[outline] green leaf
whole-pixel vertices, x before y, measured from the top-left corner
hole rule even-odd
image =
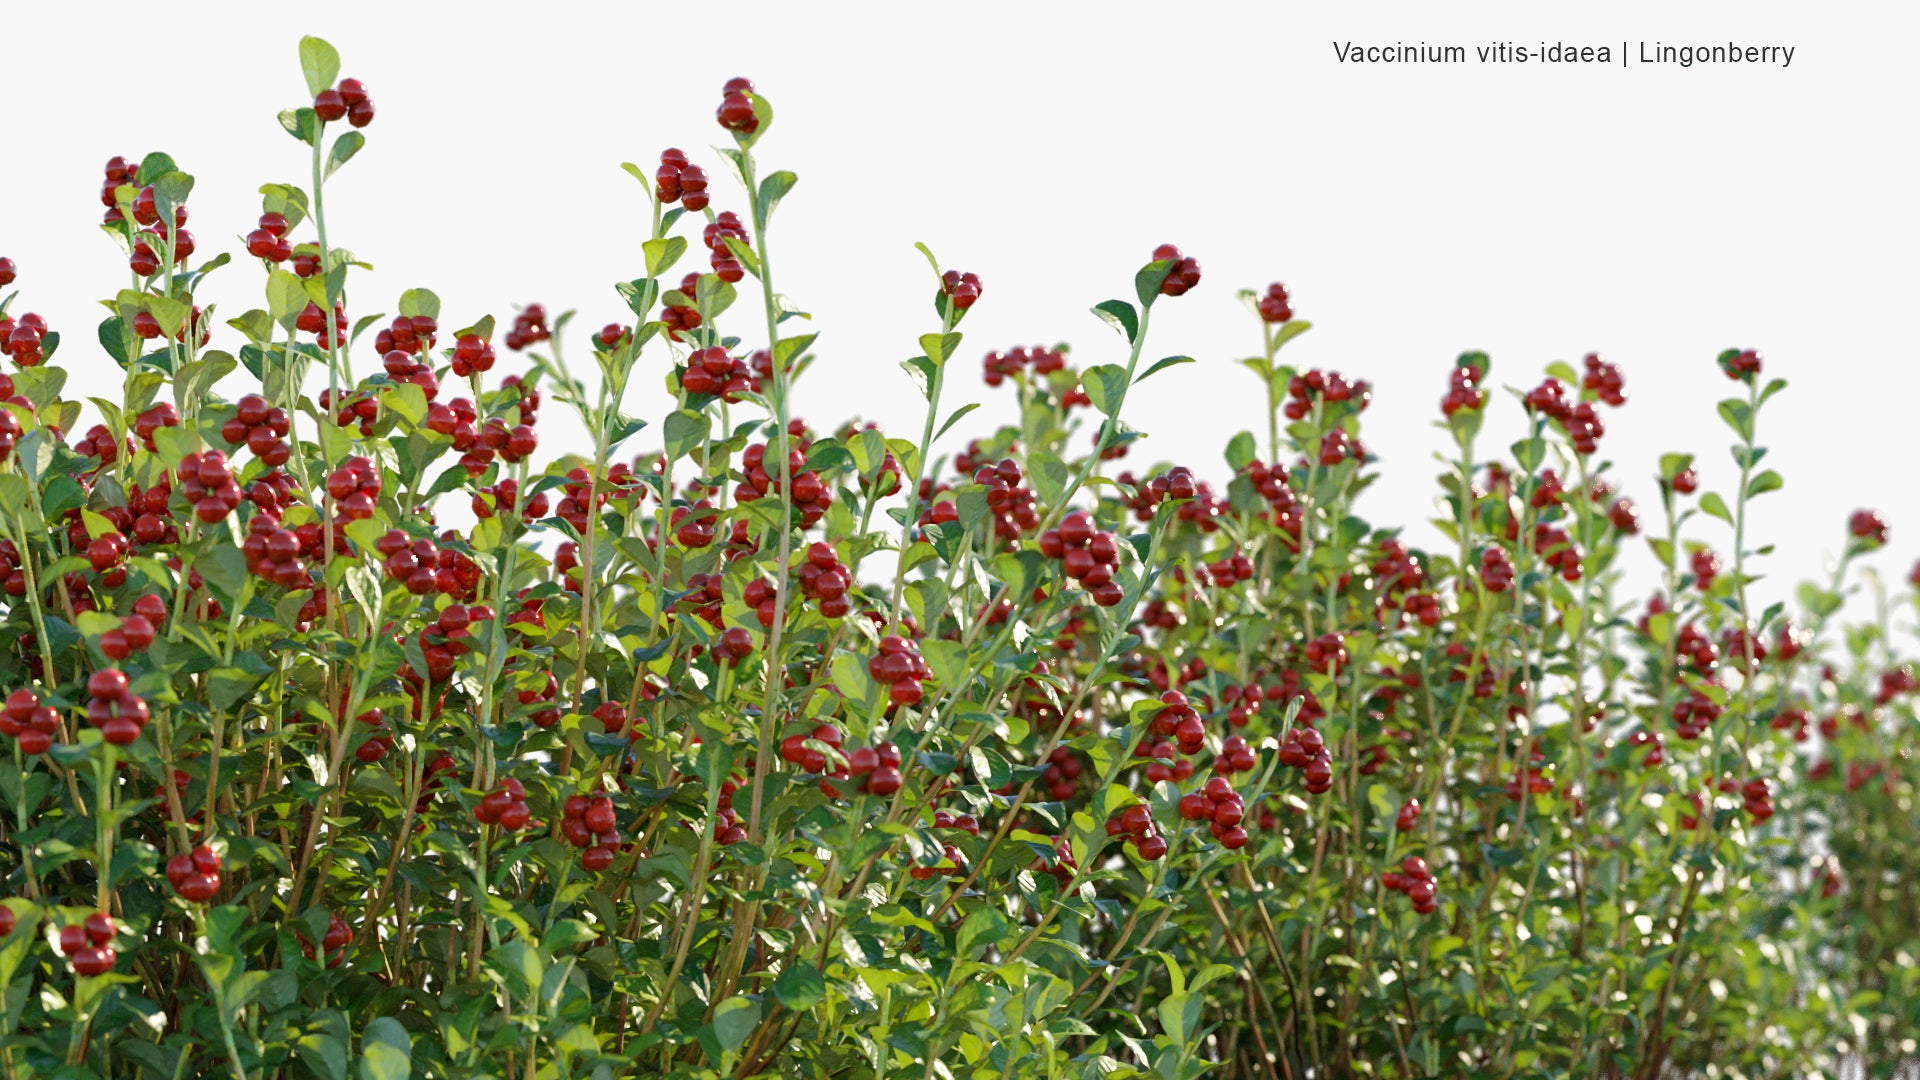
[[[1136,378],[1135,383],[1139,382],[1168,367],[1195,362],[1194,358],[1187,356],[1171,356],[1157,362]]]
[[[305,308],[309,301],[302,279],[289,271],[276,269],[270,274],[266,289],[269,315],[285,329],[291,329],[296,318]]]
[[[404,1027],[392,1017],[380,1017],[368,1023],[362,1036],[360,1071],[361,1080],[410,1080],[411,1039]]]
[[[1235,474],[1246,468],[1255,458],[1257,449],[1255,440],[1251,432],[1243,431],[1234,436],[1229,442],[1225,452],[1226,461]]]
[[[676,263],[687,249],[688,243],[683,237],[669,237],[661,239],[653,239],[643,242],[643,256],[649,278],[658,278]]]
[[[165,336],[170,338],[178,335],[183,328],[190,313],[189,306],[184,302],[161,296],[151,296],[146,299],[146,306]]]
[[[365,145],[365,138],[357,131],[348,131],[337,138],[330,151],[325,171],[325,175],[330,177],[337,169],[353,157]]]
[[[961,642],[929,638],[922,643],[922,649],[929,668],[938,680],[951,691],[957,691],[968,676],[970,670],[968,650]]]
[[[936,367],[942,365],[954,354],[962,340],[962,335],[958,333],[936,334],[930,333],[919,336],[918,342],[928,358]]]
[[[761,1017],[762,1005],[756,998],[737,996],[724,1000],[715,1006],[713,1024],[715,1037],[723,1052],[730,1053],[738,1051],[757,1026]]]
[[[1776,472],[1772,470],[1767,470],[1751,478],[1746,491],[1746,498],[1751,499],[1762,494],[1783,488],[1784,484],[1782,477]]]
[[[964,405],[949,416],[936,433],[934,437],[936,441],[946,433],[958,420],[979,407],[979,403],[975,402]]]
[[[422,287],[406,290],[399,299],[399,314],[411,318],[423,316],[438,320],[441,310],[441,300],[432,290]]]
[[[131,364],[138,354],[138,348],[134,346],[128,335],[126,323],[117,316],[110,316],[99,324],[97,331],[97,339],[107,353],[123,368]]]
[[[782,971],[775,982],[773,991],[776,999],[779,1003],[794,1013],[805,1013],[824,997],[826,989],[824,977],[818,969],[804,965],[792,965]]]
[[[1733,524],[1733,519],[1722,497],[1717,492],[1707,492],[1700,498],[1700,507],[1704,512],[1721,520],[1729,525]]]
[[[956,934],[955,955],[965,959],[975,959],[978,952],[1003,940],[1010,926],[1007,918],[988,903],[976,908],[963,922]]]
[[[678,459],[696,448],[704,446],[711,433],[711,420],[705,413],[682,409],[667,415],[664,426],[665,449],[670,458]]]
[[[871,479],[877,476],[885,464],[887,450],[885,438],[878,431],[863,429],[850,438],[847,445],[856,468],[863,477]]]
[[[36,410],[47,408],[59,395],[67,382],[67,371],[63,368],[43,365],[19,370],[12,375],[16,393],[27,398]]]
[[[1719,414],[1732,430],[1745,441],[1752,441],[1753,434],[1752,411],[1746,402],[1730,397],[1720,402],[1718,406]]]
[[[817,338],[817,334],[809,333],[781,339],[776,342],[772,355],[774,370],[785,370],[793,360],[805,352]]]
[[[389,387],[382,395],[383,404],[403,418],[412,428],[419,428],[425,420],[428,404],[423,388],[411,383],[400,383]]]
[[[764,230],[773,210],[781,200],[797,183],[797,176],[792,172],[782,170],[768,175],[762,180],[759,190],[759,227]]]
[[[912,378],[924,398],[931,400],[931,386],[936,375],[935,364],[927,356],[917,356],[901,362],[901,366]]]
[[[319,119],[311,107],[301,107],[297,109],[285,110],[278,114],[278,120],[286,131],[304,143],[312,145],[318,137],[319,129]]]
[[[1113,364],[1105,364],[1089,368],[1082,373],[1081,380],[1082,388],[1098,411],[1110,417],[1115,415],[1128,387],[1128,377],[1125,369]]]
[[[1136,294],[1143,308],[1150,308],[1160,294],[1160,288],[1173,269],[1174,260],[1156,260],[1144,266],[1137,272],[1135,278]]]
[[[1093,312],[1103,320],[1120,332],[1131,345],[1138,333],[1138,316],[1134,307],[1126,302],[1118,299],[1104,301],[1094,306]]]
[[[317,37],[305,36],[299,42],[299,55],[301,68],[310,96],[315,96],[328,89],[332,88],[339,74],[340,60],[337,51],[326,41]]]
[[[1031,452],[1028,456],[1028,472],[1035,491],[1048,506],[1057,503],[1064,495],[1071,478],[1067,465],[1056,455],[1044,450]]]

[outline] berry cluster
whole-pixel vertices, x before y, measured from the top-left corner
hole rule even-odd
[[[131,162],[123,156],[116,155],[107,162],[104,168],[104,177],[99,196],[101,203],[107,208],[102,221],[102,225],[111,226],[120,224],[125,220],[123,213],[119,207],[118,188],[124,185],[138,184],[140,164],[136,162]]]
[[[221,857],[210,847],[201,843],[188,852],[173,856],[165,867],[166,876],[178,896],[191,903],[200,904],[209,902],[220,887]]]
[[[621,841],[617,831],[617,815],[611,798],[604,795],[586,796],[576,794],[568,797],[562,807],[562,833],[569,844],[582,850],[582,867],[591,872],[600,872],[610,867]],[[726,812],[731,813],[730,801]],[[722,840],[726,844],[736,841]]]
[[[443,683],[452,676],[458,656],[466,654],[473,625],[492,620],[495,616],[493,609],[486,605],[468,606],[456,603],[441,609],[435,620],[420,631],[419,640],[428,678],[435,683]],[[412,683],[420,677],[410,665],[403,668],[402,675]]]
[[[1283,283],[1275,282],[1269,285],[1264,295],[1260,296],[1256,303],[1257,312],[1262,321],[1271,324],[1290,322],[1294,316],[1288,291]]]
[[[1165,855],[1168,849],[1167,839],[1158,832],[1148,806],[1144,804],[1133,804],[1106,820],[1105,827],[1108,836],[1122,836],[1125,844],[1132,846],[1142,859],[1148,861],[1157,861]]]
[[[1019,376],[1030,366],[1034,374],[1042,376],[1065,369],[1066,363],[1066,350],[1063,345],[1050,349],[1035,346],[1014,348],[1005,352],[989,352],[984,359],[984,382],[991,387],[999,387],[1008,376]]]
[[[1303,724],[1289,728],[1277,754],[1279,764],[1302,769],[1305,789],[1310,794],[1323,794],[1331,789],[1333,776],[1331,755],[1320,732],[1316,729]]]
[[[61,727],[61,718],[58,710],[52,706],[42,704],[40,698],[32,689],[23,687],[12,692],[5,700],[4,710],[0,710],[0,732],[16,739],[22,753],[30,756],[47,753]]]
[[[728,80],[723,86],[722,101],[716,112],[716,119],[722,127],[739,135],[752,135],[758,130],[760,122],[754,111],[751,95],[754,89],[752,82],[745,78],[737,77]]]
[[[1382,886],[1407,895],[1417,914],[1425,915],[1433,913],[1437,908],[1436,883],[1424,859],[1418,856],[1407,856],[1398,869],[1386,871],[1381,878]]]
[[[458,336],[451,354],[451,368],[454,375],[464,378],[491,370],[495,360],[495,352],[491,344],[476,334],[469,333]]]
[[[89,722],[99,729],[107,742],[117,746],[127,746],[136,741],[149,719],[149,708],[144,700],[130,691],[126,675],[118,669],[104,668],[96,671],[89,677],[87,687],[90,699],[85,709]]]
[[[546,312],[542,304],[532,303],[516,314],[513,325],[503,340],[510,351],[520,351],[534,344],[550,340],[551,332],[546,323]]]
[[[1330,632],[1307,641],[1303,648],[1304,661],[1310,671],[1334,676],[1349,663],[1349,655],[1346,649],[1343,636],[1337,632]]]
[[[983,486],[988,507],[993,517],[996,538],[1006,544],[1015,544],[1020,537],[1038,526],[1041,520],[1035,492],[1023,485],[1024,477],[1017,463],[1012,458],[1004,458],[996,464],[981,464],[973,472],[973,481]]]
[[[1623,406],[1626,402],[1623,392],[1624,383],[1622,374],[1616,365],[1603,361],[1597,353],[1589,353],[1583,360],[1584,373],[1582,380],[1583,390],[1608,405],[1616,407]]]
[[[1041,783],[1045,784],[1054,800],[1063,801],[1071,797],[1077,789],[1077,781],[1083,770],[1083,763],[1069,747],[1057,746],[1049,753],[1047,767],[1040,779]]]
[[[245,444],[251,452],[270,468],[278,468],[289,460],[292,451],[285,441],[291,429],[290,417],[283,408],[270,406],[263,396],[256,394],[246,394],[236,404],[236,415],[222,426],[222,438],[231,445]]]
[[[688,356],[686,366],[680,374],[680,386],[689,394],[713,396],[720,396],[729,403],[738,403],[739,394],[757,389],[754,373],[746,360],[730,355],[726,348],[715,346],[695,350]]]
[[[1515,569],[1511,560],[1505,549],[1497,546],[1490,545],[1482,550],[1480,561],[1481,565],[1480,570],[1483,587],[1490,593],[1502,593],[1512,586],[1515,574]]]
[[[336,122],[344,117],[355,128],[365,127],[374,118],[375,110],[364,85],[359,79],[342,79],[334,88],[321,91],[315,98],[312,107],[316,116],[323,122]]]
[[[1257,765],[1257,758],[1248,740],[1241,735],[1230,735],[1224,740],[1221,752],[1216,756],[1212,768],[1214,775],[1229,776],[1236,773],[1251,771]],[[1243,718],[1239,722],[1243,725],[1247,721]]]
[[[1869,510],[1858,510],[1849,517],[1849,535],[1859,542],[1858,546],[1865,550],[1874,550],[1884,545],[1888,538],[1888,526],[1879,513]]]
[[[750,243],[749,235],[736,213],[730,211],[719,213],[703,230],[703,242],[709,250],[712,272],[726,283],[737,283],[744,278],[744,268],[727,242],[729,238],[744,246]]]
[[[796,581],[803,595],[816,601],[821,615],[829,619],[841,618],[851,611],[851,600],[847,594],[851,584],[851,569],[840,562],[833,545],[825,542],[814,542],[807,548],[805,561],[796,572]]]
[[[258,227],[247,234],[244,239],[249,255],[278,264],[292,257],[293,249],[291,242],[285,238],[291,227],[286,217],[278,213],[263,213],[258,220]]]
[[[353,938],[353,927],[337,914],[329,913],[328,927],[323,935],[320,947],[328,968],[339,967],[346,959],[347,949]],[[309,960],[314,959],[314,949],[312,944],[306,940],[304,934],[298,934],[301,941],[303,954]]]
[[[655,174],[655,197],[662,204],[680,202],[687,211],[696,213],[705,210],[709,204],[708,177],[702,168],[692,165],[684,152],[676,148],[669,148],[661,153],[660,165]]]
[[[1205,746],[1206,726],[1182,692],[1168,689],[1159,696],[1163,707],[1155,714],[1150,726],[1150,734],[1160,739],[1173,738],[1181,754],[1191,755],[1200,753]]]
[[[340,522],[363,520],[373,516],[378,498],[382,490],[382,480],[379,467],[367,456],[349,456],[328,476],[325,489],[335,504]],[[336,555],[341,548],[336,545]]]
[[[1450,372],[1448,392],[1444,395],[1441,405],[1443,414],[1449,417],[1461,412],[1478,413],[1485,407],[1486,394],[1479,384],[1485,373],[1484,368],[1469,355],[1461,357]]]
[[[166,247],[169,243],[169,230],[162,225],[155,189],[150,185],[137,192],[132,204],[134,222],[142,228],[131,237],[129,265],[135,274],[143,278],[153,277],[160,269],[163,262],[155,252],[155,246]],[[171,235],[172,258],[175,265],[183,263],[196,249],[192,233],[184,228],[189,215],[185,204],[174,206]]]
[[[490,486],[477,488],[471,502],[471,509],[477,518],[486,519],[499,515],[522,523],[547,517],[549,501],[545,491],[537,491],[523,500],[519,498],[519,483],[509,476]]]
[[[1200,789],[1182,796],[1177,807],[1182,819],[1195,822],[1205,821],[1210,823],[1212,836],[1229,850],[1237,850],[1247,843],[1248,835],[1241,823],[1245,816],[1243,801],[1226,776],[1217,775],[1208,779]]]
[[[1762,363],[1760,354],[1754,350],[1726,349],[1718,357],[1716,361],[1730,380],[1751,382],[1761,369]]]
[[[737,775],[729,777],[721,786],[714,825],[714,836],[717,843],[727,847],[747,840],[747,833],[732,805],[732,800],[742,781]]]
[[[1565,395],[1565,386],[1558,379],[1548,378],[1525,395],[1524,402],[1529,410],[1550,419],[1565,432],[1577,453],[1587,455],[1596,452],[1598,439],[1605,434],[1605,428],[1592,401],[1569,402]],[[1617,372],[1612,396],[1618,397]]]
[[[331,389],[323,389],[318,399],[321,408],[332,412],[336,426],[344,428],[357,425],[363,436],[372,436],[379,413],[379,401],[371,392],[344,389],[336,400]]]
[[[1179,248],[1171,244],[1162,244],[1154,249],[1152,257],[1155,262],[1169,261],[1173,264],[1159,287],[1160,294],[1172,297],[1181,296],[1198,284],[1201,278],[1200,266],[1195,259],[1183,256]]]
[[[1112,533],[1096,530],[1092,519],[1086,512],[1077,510],[1066,514],[1058,528],[1043,531],[1038,538],[1039,551],[1048,558],[1060,560],[1064,574],[1088,590],[1095,603],[1103,607],[1114,607],[1124,598],[1124,591],[1114,577],[1119,555],[1119,542]]]
[[[50,332],[47,323],[40,315],[31,312],[21,316],[17,321],[9,317],[0,316],[0,355],[8,355],[21,367],[35,367],[46,359],[44,340]]]
[[[500,786],[486,794],[476,805],[473,812],[475,819],[482,824],[498,825],[505,831],[516,832],[525,827],[530,819],[530,811],[525,800],[524,786],[517,779],[507,778]]]
[[[813,528],[832,505],[832,492],[816,471],[804,469],[805,459],[801,450],[796,447],[788,451],[788,471],[792,480],[791,498],[794,509],[800,512],[803,528]],[[736,502],[745,503],[780,492],[780,480],[777,467],[771,471],[766,466],[766,443],[755,443],[747,446],[742,459],[743,480],[735,489]]]
[[[1371,383],[1366,379],[1348,380],[1338,372],[1312,369],[1293,377],[1288,382],[1288,400],[1282,407],[1284,415],[1291,420],[1307,419],[1318,402],[1355,402],[1356,411],[1364,411],[1371,403]],[[1336,428],[1333,434],[1345,435],[1344,431]],[[1353,439],[1353,445],[1358,453],[1358,441]]]
[[[694,272],[685,275],[676,291],[670,292],[663,298],[660,321],[670,340],[677,342],[683,340],[680,331],[697,329],[703,322],[699,311],[691,304],[696,299],[700,274]]]
[[[941,292],[950,302],[953,308],[964,311],[970,308],[982,294],[982,286],[979,277],[975,274],[950,270],[942,274]]]
[[[110,946],[116,932],[113,920],[104,912],[96,911],[85,919],[84,923],[62,926],[58,939],[58,948],[62,955],[68,957],[71,970],[77,975],[91,977],[103,975],[112,970],[117,960],[117,954]]]
[[[889,700],[894,707],[910,707],[919,703],[923,697],[922,682],[930,676],[930,671],[914,643],[909,639],[896,635],[888,635],[881,640],[878,651],[868,662],[868,672],[873,679],[889,688]]]

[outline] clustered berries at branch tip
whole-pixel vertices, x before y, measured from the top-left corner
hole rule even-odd
[[[190,903],[207,904],[220,889],[222,860],[212,847],[200,843],[190,851],[175,855],[167,861],[165,871],[168,881],[178,896]]]
[[[1424,859],[1414,854],[1405,858],[1398,868],[1384,872],[1381,877],[1381,883],[1385,888],[1405,894],[1411,902],[1415,912],[1422,915],[1432,914],[1437,909],[1436,882]]]
[[[751,135],[758,131],[760,124],[750,97],[754,90],[753,82],[745,78],[735,77],[724,83],[722,101],[716,112],[716,117],[721,127],[740,135]]]
[[[104,912],[97,911],[86,917],[83,923],[61,926],[58,938],[59,952],[68,958],[71,969],[77,976],[99,976],[113,969],[118,956],[111,946],[117,932],[114,920]]]
[[[687,211],[696,213],[705,210],[709,204],[708,177],[703,169],[690,163],[685,153],[677,148],[668,148],[661,153],[659,166],[655,175],[655,198],[662,204],[680,203]]]
[[[1091,516],[1077,509],[1063,517],[1059,527],[1041,532],[1038,542],[1039,551],[1048,558],[1060,560],[1065,576],[1087,589],[1094,602],[1103,607],[1112,607],[1124,599],[1124,590],[1115,578],[1119,557],[1119,541],[1112,533],[1095,529]]]
[[[1179,248],[1171,244],[1163,244],[1153,249],[1154,262],[1169,261],[1172,265],[1159,287],[1160,294],[1171,297],[1181,296],[1197,285],[1201,278],[1201,271],[1197,260],[1184,256]]]
[[[1294,316],[1287,288],[1282,283],[1274,282],[1269,285],[1265,293],[1258,298],[1256,306],[1259,315],[1263,322],[1270,324],[1283,324],[1291,321]]]
[[[312,107],[316,116],[324,122],[335,122],[345,117],[354,128],[364,128],[374,119],[374,106],[363,83],[357,79],[342,79],[334,88],[321,91],[316,95]]]
[[[749,234],[736,213],[725,210],[705,226],[702,235],[705,246],[709,249],[712,272],[723,281],[732,284],[740,282],[745,277],[745,270],[728,241],[732,241],[744,247],[750,244]],[[683,283],[682,292],[687,291]]]

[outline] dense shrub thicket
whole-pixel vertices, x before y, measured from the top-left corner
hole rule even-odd
[[[994,350],[982,372],[1019,417],[940,460],[931,446],[973,407],[952,408],[951,380],[972,377],[960,327],[985,286],[933,258],[927,331],[904,367],[927,401],[917,433],[813,425],[790,414],[790,391],[817,355],[805,314],[775,289],[767,230],[797,177],[761,164],[773,110],[745,79],[727,83],[716,118],[734,142],[704,167],[676,149],[635,174],[653,222],[620,319],[586,338],[533,304],[511,318],[447,312],[429,289],[381,294],[329,227],[322,196],[374,120],[373,101],[323,41],[299,47],[310,103],[279,118],[311,155],[309,185],[270,184],[234,273],[260,273],[264,306],[218,321],[194,293],[232,254],[198,251],[186,220],[193,179],[163,153],[110,161],[100,196],[131,271],[93,334],[0,305],[0,607],[0,829],[0,1071],[8,1077],[871,1077],[1788,1076],[1831,1070],[1836,1051],[1866,1053],[1884,1076],[1916,1027],[1912,676],[1883,594],[1873,622],[1837,626],[1854,558],[1885,543],[1886,525],[1862,511],[1830,578],[1762,611],[1749,594],[1765,540],[1748,535],[1749,504],[1783,486],[1758,440],[1775,392],[1754,351],[1723,353],[1733,470],[1670,454],[1635,504],[1602,460],[1624,380],[1596,356],[1502,396],[1485,354],[1458,357],[1438,413],[1458,450],[1440,477],[1443,545],[1422,551],[1353,512],[1374,471],[1360,430],[1373,390],[1364,380],[1283,364],[1282,348],[1305,329],[1282,286],[1242,294],[1263,347],[1243,364],[1265,396],[1266,422],[1229,440],[1223,472],[1146,462],[1124,409],[1139,382],[1183,374],[1148,344],[1152,312],[1207,291],[1198,262],[1167,245],[1094,312],[1124,338],[1128,362],[1076,368],[1065,346]],[[117,398],[63,399],[67,361],[122,369]],[[556,410],[590,436],[592,454],[541,458],[540,431]],[[676,407],[646,422],[622,411],[634,379],[666,380]],[[1526,437],[1504,449],[1478,437],[1489,408],[1525,410]],[[1650,598],[1624,594],[1621,564],[1652,555],[1660,584]]]

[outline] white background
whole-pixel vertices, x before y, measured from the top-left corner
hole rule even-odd
[[[1185,352],[1200,362],[1157,376],[1128,405],[1128,419],[1153,435],[1129,465],[1174,459],[1223,481],[1226,436],[1262,424],[1257,383],[1232,361],[1258,350],[1259,328],[1233,293],[1282,279],[1313,328],[1285,355],[1376,383],[1365,439],[1386,472],[1360,510],[1432,541],[1433,453],[1451,445],[1431,424],[1455,354],[1488,349],[1498,384],[1531,386],[1545,363],[1597,351],[1625,369],[1630,405],[1609,413],[1602,449],[1629,494],[1651,511],[1659,452],[1697,452],[1706,486],[1730,492],[1735,474],[1713,403],[1737,389],[1712,364],[1724,346],[1756,347],[1793,386],[1763,414],[1762,439],[1789,486],[1757,504],[1751,535],[1778,543],[1758,595],[1775,599],[1840,549],[1848,512],[1878,506],[1894,527],[1891,549],[1874,561],[1899,580],[1920,548],[1911,461],[1916,227],[1912,9],[1897,5],[1733,4],[998,4],[839,6],[772,4],[436,5],[331,1],[325,5],[171,5],[122,23],[94,4],[13,10],[7,53],[8,149],[0,180],[0,250],[22,266],[15,312],[40,311],[64,334],[71,397],[112,387],[119,374],[93,341],[101,299],[126,283],[124,259],[96,229],[101,163],[164,148],[199,180],[190,204],[202,258],[224,246],[240,257],[202,290],[227,317],[260,305],[263,276],[237,239],[253,226],[260,182],[308,183],[306,151],[275,124],[278,109],[305,103],[295,44],[303,32],[329,38],[378,104],[369,144],[328,189],[330,236],[378,267],[353,283],[357,316],[385,310],[412,285],[438,290],[448,330],[529,301],[579,309],[572,354],[585,362],[585,335],[625,313],[610,284],[639,275],[648,208],[620,160],[652,168],[662,147],[682,146],[715,177],[716,209],[743,207],[711,148],[726,138],[711,118],[724,79],[748,74],[778,111],[760,156],[801,178],[774,221],[776,285],[816,316],[821,361],[798,391],[798,412],[825,427],[853,412],[916,436],[921,403],[898,364],[932,325],[930,276],[913,240],[985,280],[948,402],[986,401],[976,420],[1011,418],[1011,400],[977,381],[986,349],[1071,340],[1076,364],[1125,359],[1120,340],[1086,311],[1096,300],[1131,294],[1131,276],[1157,242],[1176,242],[1204,264],[1200,289],[1157,308],[1148,359]],[[1341,66],[1330,42],[1622,42],[1793,44],[1792,67]],[[658,419],[664,401],[656,353],[632,411]],[[1518,436],[1518,405],[1499,394],[1488,448]],[[568,447],[569,421],[555,404],[545,413],[543,454]],[[1692,533],[1726,551],[1728,529],[1701,518]],[[736,315],[730,328],[758,344],[759,322]]]

